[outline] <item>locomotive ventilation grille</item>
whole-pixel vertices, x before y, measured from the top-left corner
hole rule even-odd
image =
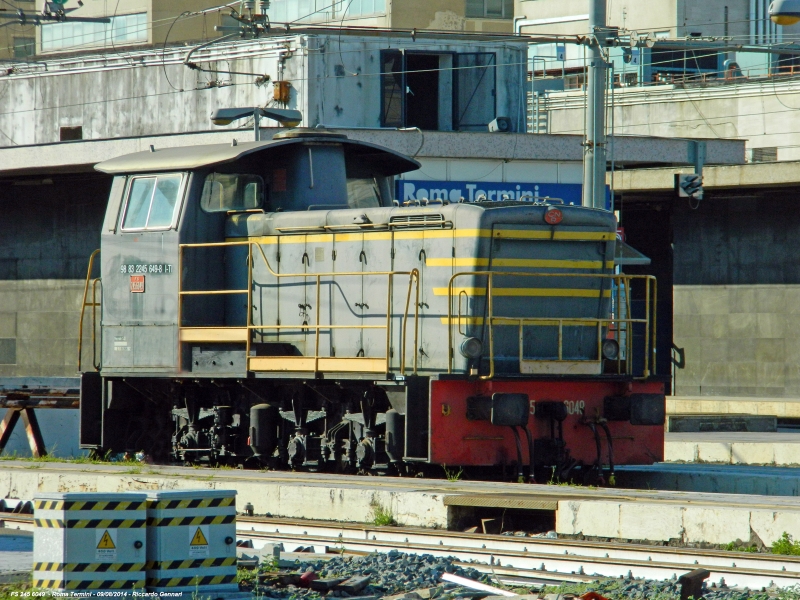
[[[417,214],[415,215],[392,216],[389,223],[391,227],[403,227],[426,226],[444,226],[446,222],[442,214]]]

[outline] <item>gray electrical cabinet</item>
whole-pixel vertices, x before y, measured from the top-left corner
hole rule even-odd
[[[237,592],[239,587],[236,582],[237,564],[235,537],[236,533],[235,490],[187,490],[149,492],[147,514],[147,562],[146,571],[147,589],[151,592],[174,592],[181,591],[202,593],[207,592]]]
[[[131,590],[144,588],[145,583],[146,493],[44,493],[36,496],[34,503],[34,548],[33,587],[64,591],[95,590]]]

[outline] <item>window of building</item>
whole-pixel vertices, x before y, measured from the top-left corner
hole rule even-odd
[[[13,50],[14,58],[23,59],[35,55],[35,38],[31,37],[13,37]]]
[[[60,127],[59,133],[59,137],[60,141],[70,141],[79,140],[83,139],[82,132],[82,126],[69,126],[65,127]]]
[[[146,12],[112,17],[110,23],[78,22],[53,23],[41,26],[41,47],[43,52],[62,50],[73,48],[104,47],[113,45],[123,45],[148,42],[148,36],[147,17]]]
[[[512,19],[514,15],[514,0],[466,0],[466,17],[471,18],[493,18]]]
[[[123,230],[168,229],[174,226],[181,191],[182,175],[178,174],[165,174],[156,176],[141,176],[132,178],[129,185],[122,227]]]
[[[705,51],[701,50],[693,51],[665,50],[663,51],[651,51],[651,66],[654,74],[665,74],[671,76],[689,77],[703,73],[717,74],[721,69],[720,54],[710,50]]]
[[[0,338],[0,364],[5,365],[13,365],[17,363],[16,342],[16,338]]]
[[[401,52],[394,49],[381,52],[382,70],[382,112],[381,125],[385,127],[418,127],[424,130],[455,131],[486,131],[488,125],[496,116],[496,55],[492,53],[453,53],[435,54],[420,52]]]
[[[260,209],[263,205],[264,191],[264,183],[261,177],[254,175],[245,175],[212,173],[206,177],[201,198],[201,208],[207,212],[219,212]]]
[[[386,0],[272,0],[270,7],[270,19],[275,22],[317,22],[332,21],[378,14],[386,14]]]

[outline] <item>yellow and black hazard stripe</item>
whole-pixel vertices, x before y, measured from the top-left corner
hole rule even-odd
[[[85,529],[95,529],[99,528],[106,529],[114,529],[143,528],[146,524],[145,519],[92,519],[84,520],[78,519],[72,520],[66,520],[66,528]]]
[[[207,567],[222,567],[235,566],[237,563],[237,557],[227,557],[223,558],[217,558],[199,559],[176,561],[150,561],[146,563],[146,570],[173,570],[194,568]]]
[[[189,517],[170,517],[161,519],[149,517],[146,522],[148,526],[164,527],[171,526],[184,526],[188,525],[192,526],[201,525],[218,525],[234,523],[236,516],[234,513],[229,515]]]
[[[199,508],[210,508],[235,506],[235,497],[227,498],[195,499],[160,501],[150,501],[148,508],[158,510],[190,509]]]
[[[38,562],[33,565],[33,571],[48,572],[125,572],[140,571],[145,568],[145,563],[67,563],[45,562]]]
[[[57,519],[34,519],[34,523],[35,527],[40,528],[64,528],[64,521]]]
[[[35,527],[47,528],[92,529],[98,528],[113,529],[144,528],[146,524],[145,519],[88,519],[84,520],[78,519],[71,519],[66,521],[58,519],[34,519]]]
[[[33,588],[56,589],[79,590],[129,589],[142,588],[145,584],[144,579],[134,580],[79,580],[79,581],[59,579],[35,579],[33,582]]]
[[[231,574],[227,575],[204,576],[165,578],[156,578],[146,579],[147,586],[154,587],[176,587],[199,586],[226,584],[235,582],[236,574]]]
[[[84,501],[38,500],[34,502],[34,510],[135,510],[146,510],[146,501],[140,501],[133,502],[129,501]]]

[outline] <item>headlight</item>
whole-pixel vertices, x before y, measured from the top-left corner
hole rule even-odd
[[[769,15],[773,22],[779,25],[784,26],[794,25],[800,21],[800,0],[776,0],[769,6]]]
[[[482,353],[482,342],[478,339],[474,337],[471,337],[464,340],[461,345],[460,351],[463,356],[470,359],[478,358]]]
[[[620,352],[619,344],[616,340],[612,339],[605,339],[602,344],[602,353],[604,358],[608,360],[617,360],[619,357],[619,350]]]

